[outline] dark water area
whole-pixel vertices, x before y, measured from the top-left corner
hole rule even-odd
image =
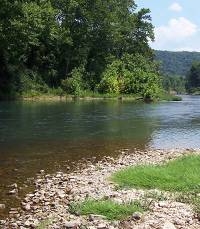
[[[16,183],[23,187],[25,181],[28,185],[33,181],[27,182],[27,178],[34,177],[36,173],[43,169],[50,173],[60,170],[66,171],[68,166],[75,165],[81,159],[95,157],[100,160],[104,155],[117,156],[122,149],[128,149],[132,150],[137,149],[142,150],[150,148],[160,149],[183,148],[200,148],[200,96],[183,96],[183,101],[177,102],[165,102],[152,104],[136,103],[128,101],[111,101],[107,100],[97,101],[48,102],[0,102],[0,203],[4,203],[8,206],[15,205],[20,201],[7,195],[9,184]]]

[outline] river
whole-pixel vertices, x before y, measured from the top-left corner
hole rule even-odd
[[[27,178],[34,177],[36,173],[42,169],[50,173],[60,170],[67,170],[68,166],[75,165],[78,160],[85,158],[94,158],[99,159],[106,155],[113,156],[117,156],[122,149],[137,149],[142,150],[150,148],[160,149],[183,148],[200,148],[200,96],[183,96],[183,101],[177,102],[165,102],[146,104],[127,101],[118,101],[106,100],[94,101],[50,102],[0,102],[0,198],[1,202],[15,204],[16,200],[10,198],[7,194],[9,184],[16,183],[23,186]]]

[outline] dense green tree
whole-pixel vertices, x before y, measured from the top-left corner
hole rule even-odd
[[[120,59],[122,60],[117,60],[108,66],[99,85],[99,90],[104,92],[117,94],[121,93],[122,94],[141,94],[145,98],[150,98],[157,97],[159,92],[160,80],[159,76],[156,69],[157,69],[156,63],[150,61],[144,57],[139,54],[135,55],[126,54]]]
[[[187,90],[190,92],[194,92],[199,90],[200,88],[200,62],[194,62],[192,65],[192,66],[187,76],[187,82],[186,87],[187,85]]]
[[[186,85],[186,79],[184,77],[175,75],[176,76],[163,76],[162,79],[162,83],[163,87],[166,91],[170,93],[171,92],[175,92],[179,94],[184,93],[185,93],[186,89],[185,87]]]
[[[177,52],[167,51],[159,51],[155,50],[155,59],[160,62],[160,70],[163,75],[174,76],[180,76],[185,77],[189,71],[193,62],[196,61],[200,61],[200,52],[191,52],[181,51]]]
[[[150,12],[148,9],[137,10],[137,6],[133,0],[110,0],[106,1],[98,0],[29,0],[25,1],[19,0],[2,0],[0,4],[0,94],[3,95],[15,92],[19,94],[27,93],[48,92],[49,88],[60,88],[61,86],[66,93],[79,94],[83,90],[100,91],[103,93],[140,93],[145,97],[154,96],[156,85],[159,87],[157,68],[153,62],[153,54],[148,42],[154,39],[153,28],[151,21]],[[123,73],[121,80],[118,72],[122,65]],[[113,84],[109,90],[107,86]]]

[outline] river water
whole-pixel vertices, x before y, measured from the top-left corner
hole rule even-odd
[[[139,149],[141,150],[151,148],[161,149],[182,148],[200,148],[200,96],[183,96],[183,101],[177,102],[164,102],[152,104],[136,103],[128,101],[113,101],[109,100],[93,101],[51,102],[0,102],[0,203],[15,203],[14,199],[10,200],[7,194],[9,184],[16,183],[22,185],[27,178],[35,176],[36,173],[42,169],[48,172],[54,172],[58,170],[65,170],[67,166],[72,164],[83,158],[89,158],[94,157],[101,158],[105,155],[116,156],[121,149]]]

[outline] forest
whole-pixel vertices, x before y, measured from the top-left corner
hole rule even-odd
[[[161,86],[158,66],[154,59],[153,51],[149,46],[148,42],[154,40],[153,26],[151,22],[150,9],[138,9],[134,0],[110,0],[106,1],[98,0],[30,0],[26,1],[16,0],[1,0],[0,7],[0,98],[2,99],[23,96],[33,96],[38,94],[53,93],[60,95],[64,94],[68,94],[80,96],[85,93],[124,94],[138,94],[144,98],[152,98],[157,97]]]
[[[168,92],[172,91],[176,91],[178,93],[190,93],[194,94],[199,93],[200,83],[200,52],[185,52],[187,51],[177,52],[167,51],[155,50],[155,59],[159,62],[159,66],[162,77],[161,76],[163,88]]]
[[[155,50],[155,59],[160,62],[160,68],[161,72],[164,76],[165,75],[175,76],[173,75],[185,77],[189,71],[191,67],[193,62],[198,61],[200,61],[200,52],[185,52],[187,51],[177,52],[167,51]]]

